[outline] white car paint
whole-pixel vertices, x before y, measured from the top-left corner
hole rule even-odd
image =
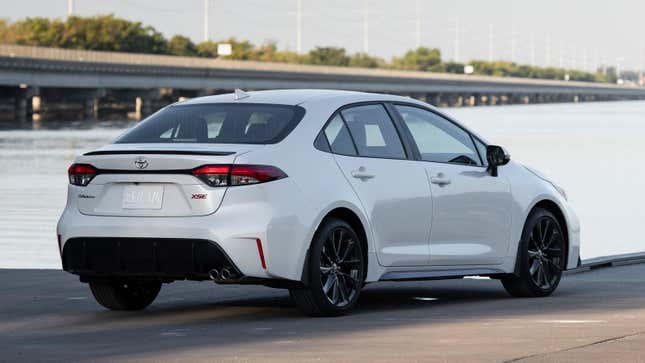
[[[62,250],[67,240],[76,237],[139,237],[204,239],[217,242],[244,276],[301,281],[308,249],[314,234],[324,217],[335,208],[346,208],[356,215],[366,231],[368,255],[367,282],[378,281],[389,273],[400,272],[413,273],[424,272],[431,276],[508,273],[514,272],[518,244],[527,215],[538,202],[547,200],[556,204],[565,218],[569,244],[567,268],[576,268],[579,259],[580,231],[578,219],[564,198],[551,183],[539,177],[514,161],[500,167],[498,177],[489,176],[484,167],[446,164],[412,160],[396,160],[337,155],[316,149],[313,145],[315,138],[335,111],[349,104],[374,101],[407,103],[438,111],[430,105],[405,97],[342,91],[312,90],[283,90],[250,92],[250,97],[238,100],[232,94],[195,98],[182,104],[255,103],[298,105],[306,110],[305,116],[285,139],[276,144],[265,145],[213,144],[110,144],[97,151],[134,150],[145,154],[145,150],[235,151],[233,155],[146,155],[151,170],[191,169],[206,164],[256,164],[277,166],[287,174],[287,178],[262,184],[221,188],[210,187],[191,175],[157,174],[100,174],[86,187],[69,185],[66,207],[57,226]],[[125,209],[121,201],[124,186],[134,183],[163,185],[163,202],[160,209]],[[135,170],[134,160],[137,155],[81,155],[74,162],[90,164],[102,169]],[[261,239],[267,267],[262,267],[255,240]],[[441,172],[451,183],[441,186],[431,182]],[[362,170],[374,178],[354,178],[351,173]],[[195,193],[208,195],[205,199],[193,200],[187,197]]]

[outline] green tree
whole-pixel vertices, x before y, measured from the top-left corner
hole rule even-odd
[[[349,63],[349,58],[346,54],[346,50],[344,48],[332,47],[317,47],[310,51],[306,59],[307,63],[317,65],[343,66],[347,66]]]
[[[214,58],[218,56],[217,51],[217,43],[212,41],[206,41],[200,43],[196,45],[196,48],[197,56],[202,57]]]
[[[377,57],[373,57],[367,54],[363,53],[357,53],[350,56],[348,65],[352,67],[373,68],[382,67],[386,64],[382,59]]]
[[[394,58],[392,62],[394,68],[408,70],[431,71],[441,71],[441,53],[439,49],[432,49],[424,47],[421,47],[416,49],[407,51],[402,58]]]
[[[198,55],[197,49],[194,43],[187,37],[179,35],[175,35],[168,41],[167,48],[169,54],[180,56],[194,56]]]

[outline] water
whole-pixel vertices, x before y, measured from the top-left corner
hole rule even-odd
[[[645,243],[640,236],[640,223],[645,219],[643,187],[645,183],[645,170],[639,163],[645,155],[645,102],[629,102],[486,107],[445,110],[472,127],[491,142],[508,147],[514,159],[532,165],[551,177],[567,190],[570,200],[579,215],[583,229],[581,254],[583,259],[614,254],[645,251]],[[67,183],[66,171],[75,155],[110,142],[128,126],[129,122],[57,122],[44,122],[36,127],[30,124],[17,129],[0,129],[0,252],[0,268],[60,268],[55,232],[56,221],[65,204]]]

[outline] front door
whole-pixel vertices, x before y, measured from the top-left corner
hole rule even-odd
[[[480,144],[480,150],[486,149],[482,144],[465,130],[449,120],[435,113],[418,107],[403,105],[395,106],[418,148],[418,156],[424,163],[428,178],[430,182],[433,201],[433,219],[430,237],[430,264],[440,266],[465,265],[489,265],[502,263],[508,251],[511,225],[511,209],[512,197],[510,191],[510,184],[501,171],[499,177],[493,177],[487,172],[485,159],[476,143]]]

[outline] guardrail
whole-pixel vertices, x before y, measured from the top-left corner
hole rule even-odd
[[[25,46],[0,44],[0,58],[17,58],[78,64],[89,63],[108,65],[135,66],[140,69],[142,65],[155,68],[164,67],[232,71],[248,71],[248,77],[252,77],[258,73],[298,74],[310,76],[322,78],[340,78],[350,76],[354,79],[399,81],[408,80],[427,83],[478,84],[516,86],[531,88],[554,88],[603,91],[612,93],[620,91],[645,95],[645,89],[600,83],[550,80],[521,78],[484,76],[384,69],[373,69],[349,67],[342,67],[232,60],[191,57],[80,50]]]

